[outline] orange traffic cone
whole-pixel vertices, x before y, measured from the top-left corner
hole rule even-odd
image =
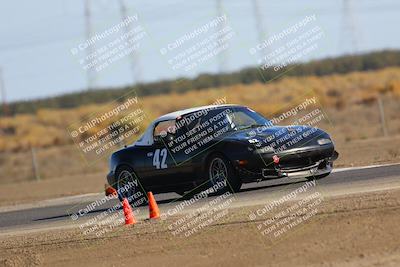
[[[132,209],[127,199],[125,198],[124,197],[122,204],[123,202],[123,210],[125,218],[125,225],[131,225],[136,223],[136,221],[133,214]]]
[[[105,186],[105,195],[107,196],[114,195],[112,196],[117,196],[117,192],[116,189],[113,188],[113,187],[106,183]]]
[[[158,206],[154,197],[152,193],[153,192],[148,192],[149,210],[150,216],[149,214],[150,219],[155,219],[160,218],[160,214]]]

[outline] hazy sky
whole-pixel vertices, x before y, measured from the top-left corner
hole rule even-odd
[[[3,71],[3,76],[8,100],[30,99],[87,89],[86,73],[79,63],[79,57],[72,55],[71,50],[85,40],[84,0],[47,0],[31,1],[30,0],[1,1],[0,8],[0,67]],[[307,16],[315,14],[317,18],[316,24],[324,30],[324,36],[317,50],[305,56],[303,60],[319,58],[353,52],[360,52],[392,48],[400,48],[400,37],[398,27],[400,23],[400,2],[393,0],[348,0],[350,6],[345,9],[342,0],[330,1],[312,0],[308,1],[290,0],[274,1],[258,0],[258,8],[254,8],[253,1],[223,0],[221,9],[228,19],[227,23],[233,30],[235,35],[230,42],[230,46],[224,54],[224,71],[230,71],[257,64],[257,58],[249,55],[249,49],[258,43],[260,32],[268,36],[278,33]],[[181,36],[205,24],[218,15],[216,0],[190,1],[126,1],[129,16],[137,14],[139,19],[138,23],[144,28],[147,34],[140,45],[136,62],[140,68],[140,75],[134,76],[142,81],[151,81],[186,76],[193,77],[202,72],[218,72],[218,57],[190,72],[173,70],[168,63],[168,57],[160,55],[160,50]],[[119,23],[121,18],[118,0],[91,0],[92,33],[100,33]],[[127,56],[96,75],[95,86],[100,87],[126,85],[132,83],[134,79],[130,68],[131,56]],[[112,35],[104,44],[113,39]],[[257,19],[255,9],[259,15]]]

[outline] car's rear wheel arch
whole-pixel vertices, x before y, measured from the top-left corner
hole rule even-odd
[[[138,191],[139,189],[142,193],[143,194],[145,193],[145,189],[143,188],[139,177],[135,171],[135,170],[130,164],[122,163],[116,167],[115,175],[116,187],[117,191],[118,190],[120,186],[120,181],[118,180],[122,177],[120,177],[120,173],[123,171],[128,171],[132,176],[132,178],[137,179],[138,183]],[[118,194],[119,199],[122,200],[121,194]]]
[[[118,172],[122,171],[121,170],[121,169],[128,168],[132,169],[133,172],[135,172],[133,166],[129,165],[131,164],[124,163],[120,163],[122,164],[117,165],[115,169],[116,178],[118,178],[117,176]]]

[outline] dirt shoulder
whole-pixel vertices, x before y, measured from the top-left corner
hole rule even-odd
[[[157,265],[162,266],[202,266],[207,265],[230,266],[263,266],[267,265],[282,266],[329,266],[333,265],[348,266],[400,266],[399,218],[400,200],[400,189],[363,194],[325,198],[320,203],[315,214],[277,238],[262,234],[259,229],[261,224],[272,218],[274,213],[251,221],[249,215],[266,206],[256,206],[228,209],[225,216],[190,236],[175,235],[169,227],[175,218],[151,222],[141,221],[133,227],[119,226],[112,231],[98,237],[83,235],[80,229],[37,233],[20,236],[2,237],[0,241],[0,265],[9,266],[41,265],[46,266],[112,266],[116,265],[127,266]],[[289,208],[294,203],[286,203]]]
[[[104,185],[106,181],[105,174],[103,173],[94,173],[92,174],[87,174],[70,176],[58,177],[57,178],[39,181],[30,181],[17,183],[5,184],[0,186],[0,206],[9,206],[19,204],[31,203],[37,201],[45,200],[62,197],[93,193],[104,193]]]

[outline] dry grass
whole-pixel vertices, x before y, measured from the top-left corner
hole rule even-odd
[[[343,143],[361,139],[377,138],[381,136],[382,132],[376,99],[380,93],[384,102],[389,134],[392,136],[400,134],[400,72],[400,68],[389,68],[378,71],[357,72],[344,75],[333,75],[322,77],[287,77],[277,81],[265,84],[238,85],[221,88],[187,92],[183,94],[173,93],[174,94],[144,97],[139,99],[149,121],[162,114],[184,108],[214,103],[218,99],[225,98],[228,103],[234,103],[246,105],[269,117],[288,106],[294,105],[298,99],[304,99],[304,95],[311,96],[316,96],[327,116],[328,120],[321,122],[318,127],[328,130],[338,142]],[[108,105],[91,105],[68,110],[41,110],[32,115],[18,115],[14,117],[0,119],[0,174],[0,183],[14,181],[24,181],[33,179],[29,146],[38,147],[38,155],[42,176],[46,178],[82,173],[105,172],[107,168],[106,159],[102,159],[88,166],[83,163],[78,151],[74,146],[66,128],[72,123],[82,120],[90,114],[107,111]]]
[[[384,70],[365,72],[359,72],[343,75],[333,75],[322,77],[288,77],[275,82],[264,84],[257,83],[249,85],[238,85],[200,91],[193,91],[182,94],[172,93],[174,94],[144,97],[139,100],[150,120],[168,112],[185,108],[213,103],[217,99],[226,97],[228,103],[235,103],[249,106],[263,114],[269,116],[294,101],[296,97],[302,95],[306,92],[316,96],[325,109],[347,110],[352,109],[358,110],[353,106],[364,105],[374,105],[379,93],[393,97],[400,97],[400,68],[389,68]],[[107,110],[107,105],[91,105],[68,110],[41,110],[33,115],[18,115],[14,117],[0,119],[0,128],[2,135],[0,142],[0,151],[10,151],[27,150],[30,146],[39,147],[44,147],[71,144],[72,141],[67,132],[67,128],[70,124],[81,120],[90,114]],[[346,136],[350,139],[359,138],[359,136]]]

